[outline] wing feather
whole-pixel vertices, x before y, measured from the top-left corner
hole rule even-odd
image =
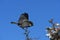
[[[24,21],[28,21],[29,19],[29,17],[27,13],[23,13],[22,15],[21,13],[20,19],[19,17],[18,23],[22,24]]]

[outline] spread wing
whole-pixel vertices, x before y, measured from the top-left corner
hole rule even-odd
[[[29,17],[27,13],[22,13],[24,14],[21,14],[19,19],[18,22],[20,24],[21,24],[25,21],[28,21],[29,19]]]

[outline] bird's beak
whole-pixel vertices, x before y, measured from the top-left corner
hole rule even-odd
[[[11,24],[18,24],[15,22],[11,22]]]

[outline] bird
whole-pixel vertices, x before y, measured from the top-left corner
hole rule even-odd
[[[11,24],[16,24],[20,27],[24,29],[25,28],[27,28],[33,26],[33,22],[31,21],[29,21],[29,17],[28,13],[25,12],[21,14],[18,20],[18,22],[11,22]]]

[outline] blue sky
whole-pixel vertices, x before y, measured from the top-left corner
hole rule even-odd
[[[50,23],[49,25],[48,21],[50,18],[54,18],[54,22],[55,21],[60,23],[60,0],[0,0],[0,40],[25,40],[24,30],[23,30],[19,27],[17,25],[13,25],[9,23],[12,21],[17,21],[21,13],[22,15],[23,12],[27,12],[29,14],[29,18],[32,22],[33,20],[34,26],[30,28],[29,27],[30,34],[28,35],[32,38],[37,38],[37,40],[50,40],[45,36],[46,32],[45,30],[47,29],[44,29],[48,26],[50,26]]]

